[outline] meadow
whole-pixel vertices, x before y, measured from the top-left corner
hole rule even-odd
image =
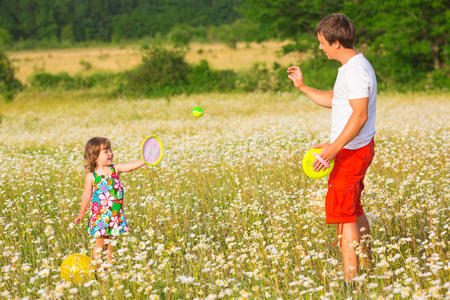
[[[78,48],[45,50],[19,51],[8,53],[16,70],[16,77],[25,84],[29,77],[37,72],[47,72],[55,74],[62,72],[66,72],[73,76],[78,73],[85,74],[107,71],[115,72],[130,69],[137,66],[140,62],[144,49],[135,43],[130,45],[102,47]],[[191,63],[197,63],[203,59],[207,60],[212,68],[219,70],[229,69],[236,70],[248,69],[256,63],[262,62],[270,66],[275,62],[285,65],[295,61],[300,61],[309,56],[299,53],[281,54],[280,48],[289,42],[268,41],[260,43],[237,43],[236,48],[231,48],[222,43],[206,44],[192,43],[186,51],[186,62]]]
[[[301,157],[313,144],[328,140],[330,111],[316,106],[298,93],[271,93],[183,95],[166,99],[102,99],[87,91],[57,92],[41,92],[25,91],[10,103],[0,103],[0,212],[0,295],[4,298],[76,298],[105,299],[256,298],[366,299],[449,298],[449,176],[449,124],[450,104],[448,94],[379,94],[377,112],[376,155],[366,177],[363,201],[366,211],[371,213],[374,268],[360,272],[353,292],[344,287],[338,247],[333,247],[335,232],[333,225],[325,225],[324,206],[326,180],[312,181],[302,173]],[[74,226],[73,219],[78,215],[84,176],[83,146],[92,136],[105,136],[111,140],[116,163],[138,158],[141,141],[150,134],[158,134],[164,145],[164,157],[159,165],[146,167],[121,177],[125,190],[125,212],[131,231],[117,240],[115,261],[108,272],[101,271],[98,278],[79,285],[67,283],[60,279],[59,267],[63,259],[72,253],[89,253],[93,242],[87,235],[85,218],[82,225]],[[194,106],[201,106],[205,113],[201,118],[195,119],[190,112]]]

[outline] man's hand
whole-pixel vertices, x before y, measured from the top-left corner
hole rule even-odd
[[[312,147],[313,148],[322,148],[322,150],[320,154],[320,157],[329,164],[335,157],[339,151],[341,149],[336,149],[335,145],[327,143],[323,143],[321,144],[317,144]],[[316,159],[313,163],[313,167],[314,171],[318,171],[325,170],[326,168],[323,164]]]
[[[299,67],[297,66],[292,66],[287,69],[288,77],[290,79],[291,79],[295,87],[295,88],[300,89],[304,84],[303,79],[303,75]]]

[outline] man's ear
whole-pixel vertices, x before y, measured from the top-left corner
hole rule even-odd
[[[337,49],[341,48],[342,45],[341,45],[339,41],[336,41],[332,43],[332,46],[336,48]]]

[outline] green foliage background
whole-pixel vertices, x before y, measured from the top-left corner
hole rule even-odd
[[[0,49],[17,49],[41,47],[64,47],[80,43],[110,43],[140,39],[142,48],[147,49],[142,64],[135,69],[127,72],[71,76],[67,74],[35,74],[31,80],[31,86],[39,88],[78,89],[101,87],[109,94],[164,96],[177,94],[216,91],[282,91],[292,89],[285,75],[286,66],[257,64],[251,70],[238,72],[212,70],[206,61],[193,66],[185,62],[183,49],[193,41],[209,43],[220,41],[234,48],[238,41],[261,41],[271,39],[287,39],[293,42],[283,47],[282,52],[299,51],[309,53],[311,58],[301,64],[307,84],[323,89],[331,89],[337,72],[338,63],[327,60],[318,48],[314,33],[314,27],[321,18],[333,12],[345,13],[357,27],[357,43],[355,47],[371,61],[377,74],[380,89],[409,90],[448,90],[450,83],[450,67],[448,62],[450,22],[450,9],[446,1],[432,0],[390,0],[386,1],[374,0],[333,1],[329,0],[181,0],[174,1],[114,0],[107,1],[95,0],[18,0],[0,2]],[[2,54],[0,68],[0,92],[10,100],[21,84],[14,77],[14,71],[7,57]],[[165,50],[157,46],[168,42],[178,50]]]
[[[0,2],[0,27],[8,31],[15,41],[23,39],[64,41],[62,40],[85,41],[91,40],[106,41],[154,36],[157,32],[165,34],[174,26],[178,24],[197,26],[219,25],[233,22],[238,15],[234,8],[239,6],[238,0],[181,0],[175,1],[153,0],[64,0],[9,0]]]
[[[0,96],[7,101],[11,101],[13,98],[15,93],[19,91],[22,87],[22,84],[15,78],[14,73],[14,69],[10,61],[4,52],[0,52]]]
[[[325,0],[308,1],[304,0],[293,1],[289,0],[245,0],[240,10],[249,19],[262,24],[267,30],[275,33],[278,37],[291,39],[296,42],[290,47],[286,47],[285,50],[303,50],[308,49],[308,42],[314,37],[314,26],[326,15],[337,12],[346,14],[356,26],[358,38],[356,48],[364,53],[372,63],[381,84],[381,88],[411,89],[447,88],[450,84],[450,67],[448,63],[450,22],[450,7],[446,1],[432,0],[390,0],[386,1],[374,0],[333,1]],[[309,44],[317,47],[312,40]]]

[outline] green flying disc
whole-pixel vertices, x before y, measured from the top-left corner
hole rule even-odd
[[[333,168],[334,164],[334,160],[331,161],[328,168],[324,170],[319,171],[315,171],[312,166],[313,162],[317,159],[321,159],[319,155],[323,149],[319,148],[312,148],[307,152],[303,158],[302,163],[302,167],[305,174],[309,177],[313,179],[319,179],[324,177],[330,174]]]

